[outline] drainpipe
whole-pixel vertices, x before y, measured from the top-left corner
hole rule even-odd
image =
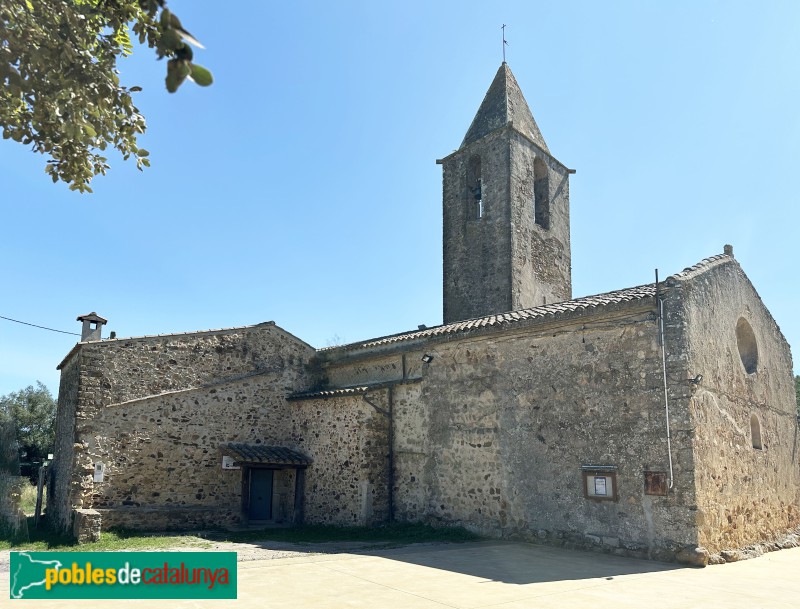
[[[393,386],[389,385],[387,397],[388,401],[388,470],[387,474],[388,482],[388,515],[390,524],[394,522],[394,433],[393,410]]]
[[[658,271],[656,268],[656,298],[658,305],[659,335],[661,346],[662,362],[663,385],[666,425],[666,434],[669,464],[669,489],[672,489],[674,484],[673,469],[673,461],[671,449],[671,437],[667,380],[665,338],[664,318],[663,309],[663,298],[660,293],[659,286]]]

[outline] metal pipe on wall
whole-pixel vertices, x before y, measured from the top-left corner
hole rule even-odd
[[[671,447],[671,441],[670,418],[667,378],[666,361],[665,336],[663,305],[663,299],[660,293],[659,286],[658,269],[655,270],[656,286],[656,298],[658,306],[659,335],[661,346],[662,360],[663,385],[666,423],[666,435],[668,452],[669,468],[669,481],[668,488],[672,489],[674,485],[673,468],[673,461]]]

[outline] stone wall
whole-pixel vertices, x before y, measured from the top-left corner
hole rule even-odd
[[[49,525],[61,531],[69,531],[71,526],[72,510],[74,502],[73,495],[80,496],[72,482],[81,482],[74,477],[73,469],[75,434],[75,412],[78,403],[80,386],[81,354],[77,353],[62,365],[56,417],[56,431],[54,447],[54,459],[50,467],[50,475],[47,493],[47,503],[46,512]]]
[[[510,179],[510,195],[513,203],[510,210],[511,230],[512,282],[512,310],[527,308],[568,300],[572,297],[569,205],[569,177],[565,168],[550,156],[517,132],[512,132],[509,143],[511,168]],[[547,198],[549,210],[549,222],[547,228],[535,223],[534,194],[534,161],[538,157],[547,170]]]
[[[176,522],[197,523],[200,513],[215,514],[211,522],[237,522],[242,516],[242,471],[221,469],[222,446],[229,442],[285,446],[290,433],[288,404],[285,397],[295,387],[308,387],[313,381],[308,372],[314,349],[270,323],[249,328],[193,334],[113,340],[83,344],[63,364],[59,411],[59,429],[67,429],[71,411],[75,408],[74,444],[71,464],[65,439],[55,459],[62,467],[56,473],[55,505],[70,508],[102,508],[109,519],[103,523],[128,522],[125,509],[147,507],[151,514],[138,528],[162,528]],[[104,482],[92,482],[96,463],[105,465]],[[66,509],[58,511],[61,528],[69,523]],[[80,378],[80,394],[72,390],[75,374]],[[160,509],[164,514],[160,520],[151,513]],[[169,516],[170,511],[188,516]],[[64,471],[72,472],[67,483]],[[74,491],[64,494],[63,485]],[[123,510],[115,515],[107,510]]]
[[[212,383],[238,379],[253,374],[268,372],[290,372],[294,377],[304,373],[303,367],[314,354],[313,348],[270,322],[255,326],[235,329],[126,339],[117,339],[83,344],[81,352],[95,354],[99,358],[98,364],[91,374],[94,379],[92,400],[85,401],[84,408],[120,403],[153,395],[203,386]],[[292,385],[302,385],[292,378]]]
[[[369,404],[367,399],[385,411],[388,407],[386,389],[365,396],[340,397],[325,399],[291,401],[291,443],[313,459],[313,464],[306,470],[304,515],[306,523],[345,525],[369,525],[385,523],[388,517],[388,419]]]
[[[443,160],[443,270],[445,323],[571,299],[571,269],[568,174],[566,169],[550,155],[511,127],[495,131],[461,149]],[[535,223],[534,208],[534,158],[543,162],[547,175],[547,199],[549,203],[549,222],[547,228]],[[480,218],[474,217],[475,200],[468,185],[471,163],[480,158],[483,212]]]
[[[443,247],[444,323],[511,310],[511,233],[509,227],[509,146],[505,130],[499,130],[460,150],[443,161]],[[471,157],[479,157],[481,161],[483,216],[479,219],[472,219],[471,209],[476,203],[467,186],[467,168]]]
[[[351,360],[345,354],[325,363],[322,370],[322,374],[330,387],[350,387],[368,384],[420,379],[423,373],[423,364],[421,360],[424,350],[411,347],[400,353],[396,352],[382,356],[378,354],[368,359],[358,358]]]
[[[73,516],[73,536],[78,544],[90,543],[99,541],[101,530],[101,514],[95,510],[89,509],[75,509]]]
[[[229,442],[271,445],[285,445],[289,430],[289,412],[283,393],[283,379],[278,375],[266,373],[243,380],[218,384],[211,387],[174,393],[108,407],[98,411],[93,422],[93,437],[87,452],[94,460],[106,464],[104,482],[94,484],[91,504],[96,508],[135,506],[158,506],[182,509],[191,505],[241,512],[242,471],[221,469],[222,447]]]
[[[693,548],[703,544],[713,553],[774,538],[798,525],[798,434],[789,346],[735,261],[721,256],[662,284],[666,337],[666,372],[672,459],[668,455],[663,371],[656,299],[651,297],[455,333],[419,335],[402,340],[316,351],[271,324],[229,331],[87,343],[75,350],[62,366],[52,513],[56,522],[69,527],[72,510],[96,508],[107,525],[137,528],[186,528],[233,525],[242,519],[243,470],[221,470],[221,457],[228,442],[285,446],[301,451],[314,460],[305,472],[304,503],[305,523],[372,526],[393,519],[464,526],[479,533],[651,558],[699,560]],[[275,478],[273,507],[276,520],[293,522],[295,472],[285,468]],[[607,466],[618,491],[616,500],[586,499],[583,468]],[[372,388],[326,398],[288,395],[321,388],[364,387]],[[755,449],[750,419],[758,419],[762,446]],[[105,464],[104,482],[91,481],[96,463]],[[646,476],[660,479],[660,489],[646,489]],[[423,365],[422,353],[434,358]],[[702,373],[700,384],[688,381]]]
[[[231,509],[192,507],[180,508],[146,507],[131,507],[129,508],[102,508],[95,510],[100,516],[103,531],[112,528],[127,530],[167,531],[218,529],[223,528],[232,528],[242,523],[241,514]]]
[[[673,433],[675,486],[667,496],[649,495],[644,490],[644,471],[668,472],[661,352],[657,339],[654,299],[602,313],[586,314],[570,321],[540,323],[530,328],[412,345],[406,353],[409,362],[424,352],[434,355],[434,360],[422,369],[422,382],[397,382],[394,390],[394,500],[396,520],[461,525],[489,536],[533,539],[565,546],[593,548],[615,553],[673,559],[679,550],[697,543],[690,433]],[[602,502],[584,499],[582,465],[615,465],[620,500]],[[391,355],[377,351],[373,360],[368,349],[361,353],[363,360],[338,363],[333,353],[327,369],[338,367],[334,376],[348,381],[347,366],[362,383],[366,369],[385,370]],[[672,412],[674,428],[688,428],[688,414],[677,407]]]
[[[682,319],[688,343],[687,357],[680,379],[703,374],[702,382],[692,388],[689,400],[693,428],[698,510],[697,515],[701,543],[712,553],[778,540],[800,523],[799,505],[800,473],[797,418],[791,355],[788,344],[747,278],[733,258],[723,257],[699,277],[697,272],[684,273],[672,283],[685,305]],[[737,324],[743,319],[752,330],[757,358],[750,373],[745,367],[738,347],[746,348],[744,336],[737,339]],[[756,449],[750,422],[753,417],[759,421],[762,447]]]

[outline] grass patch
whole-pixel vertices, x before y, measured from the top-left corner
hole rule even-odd
[[[277,541],[301,544],[335,542],[387,542],[404,543],[439,542],[462,542],[478,540],[479,536],[459,527],[433,527],[429,525],[404,523],[375,527],[348,527],[313,525],[291,528],[272,528],[250,531],[227,531],[210,533],[206,537],[217,541],[243,542],[268,541]]]
[[[191,534],[171,534],[159,535],[127,532],[123,531],[109,531],[101,533],[101,539],[97,542],[74,546],[81,551],[156,550],[179,546],[190,546],[200,548],[210,545],[206,540]]]
[[[70,546],[74,545],[70,538],[66,536],[57,535],[43,526],[39,528],[34,528],[33,517],[31,516],[27,518],[27,539],[17,540],[11,540],[7,538],[0,537],[0,550],[32,550],[36,551],[53,550],[68,550]]]
[[[138,532],[110,531],[102,532],[100,541],[79,545],[69,536],[55,534],[52,530],[45,527],[37,529],[33,527],[33,517],[28,517],[28,523],[29,541],[14,541],[0,538],[0,550],[61,551],[107,551],[130,550],[155,550],[184,545],[201,548],[209,545],[207,541],[197,536],[185,534],[157,535]]]
[[[373,528],[363,527],[345,527],[312,525],[294,528],[272,528],[249,531],[217,531],[200,533],[178,533],[158,534],[120,530],[102,532],[99,542],[78,545],[68,536],[59,536],[46,528],[34,529],[32,516],[28,521],[29,541],[13,541],[0,539],[0,550],[65,551],[119,551],[123,550],[140,551],[156,550],[181,546],[201,550],[210,546],[212,541],[246,543],[251,542],[274,541],[304,545],[317,543],[342,542],[387,543],[393,545],[429,542],[462,542],[478,540],[479,536],[459,527],[436,527],[420,524],[396,524]]]
[[[26,477],[21,480],[21,499],[20,508],[24,511],[26,515],[34,515],[37,495],[37,486],[30,483],[30,482]],[[42,510],[46,505],[46,490],[43,490],[43,499]]]

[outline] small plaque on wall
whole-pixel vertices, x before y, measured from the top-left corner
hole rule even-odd
[[[99,483],[104,481],[105,464],[101,462],[94,463],[94,467],[93,482]]]
[[[616,466],[582,466],[584,498],[598,501],[618,501]]]
[[[222,456],[222,470],[239,470],[240,468],[235,462],[234,458],[229,456]]]
[[[667,472],[662,472],[644,471],[645,494],[648,495],[664,496],[668,495]]]
[[[594,496],[607,496],[608,481],[607,477],[603,476],[594,476]]]

